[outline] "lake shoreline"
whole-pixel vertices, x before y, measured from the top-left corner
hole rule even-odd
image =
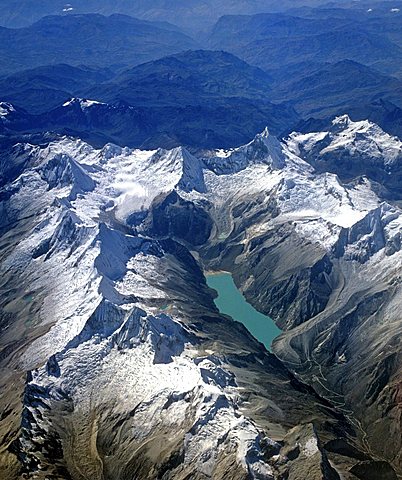
[[[223,270],[212,270],[210,271],[204,271],[204,275],[205,277],[209,277],[223,274],[227,274],[232,276],[232,272],[227,271]]]
[[[230,272],[222,271],[205,272],[205,274],[208,286],[217,292],[217,296],[214,298],[214,302],[220,313],[229,316],[235,321],[242,323],[253,337],[265,346],[268,351],[271,351],[271,346],[274,339],[279,336],[282,332],[276,325],[274,321],[268,316],[263,314],[255,309],[246,299],[242,293],[237,287]]]

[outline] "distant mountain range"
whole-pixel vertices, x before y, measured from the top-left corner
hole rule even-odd
[[[285,9],[305,5],[315,6],[327,3],[327,0],[135,0],[85,0],[85,2],[70,0],[9,0],[0,5],[0,25],[11,27],[17,27],[26,26],[46,15],[69,15],[77,13],[97,13],[108,15],[115,13],[125,14],[148,20],[159,21],[167,21],[179,25],[192,31],[203,29],[214,23],[221,16],[227,14],[250,14],[271,11],[281,11]],[[347,3],[347,0],[338,0],[338,4]]]
[[[111,80],[116,74],[109,69],[105,68],[89,68],[84,66],[76,67],[66,64],[57,64],[53,65],[47,65],[17,72],[0,77],[0,98],[4,101],[12,103],[33,113],[42,113],[58,106],[74,96],[78,96],[83,90],[101,82]]]
[[[145,21],[122,15],[112,15],[108,17],[96,14],[89,15],[51,16],[42,19],[30,26],[18,29],[0,28],[0,55],[2,59],[0,67],[0,73],[11,73],[19,70],[57,63],[65,63],[75,66],[120,68],[135,65],[173,53],[192,48],[198,48],[197,42],[171,25]]]
[[[9,133],[17,134],[47,130],[79,136],[97,145],[109,142],[136,147],[174,146],[182,143],[195,147],[223,147],[250,140],[256,130],[263,129],[269,121],[273,132],[279,134],[289,126],[301,120],[292,107],[282,104],[271,103],[268,99],[271,93],[270,79],[264,72],[225,52],[190,51],[177,55],[168,57],[133,68],[110,80],[89,87],[88,80],[94,77],[105,79],[111,74],[104,70],[98,71],[61,65],[27,71],[15,83],[14,91],[7,95],[7,86],[10,82],[10,77],[0,79],[0,91],[2,96],[18,108],[3,119],[3,126]],[[78,99],[70,101],[71,97],[82,97],[98,101],[93,103]],[[47,107],[43,108],[43,99],[48,99]]]
[[[107,102],[123,100],[132,104],[144,106],[170,106],[178,104],[185,105],[197,105],[210,102],[212,98],[226,97],[231,98],[247,98],[257,100],[265,100],[271,93],[271,77],[258,68],[253,67],[233,55],[220,51],[211,51],[200,50],[184,52],[141,65],[125,71],[111,81],[89,88],[86,94]]]
[[[287,133],[297,124],[303,129],[313,118],[324,120],[346,113],[355,120],[370,119],[392,134],[401,135],[402,81],[402,28],[398,9],[392,10],[390,2],[360,3],[345,8],[332,4],[322,7],[293,5],[289,12],[278,12],[279,7],[271,4],[271,13],[223,16],[203,35],[183,33],[178,26],[168,23],[161,12],[176,11],[178,24],[188,12],[207,8],[208,1],[187,3],[153,2],[156,9],[152,14],[144,1],[133,6],[122,0],[114,6],[105,1],[99,3],[97,10],[106,13],[116,10],[137,12],[140,16],[160,21],[138,19],[125,15],[77,14],[79,7],[43,1],[37,6],[45,11],[68,10],[62,15],[48,16],[24,28],[0,28],[0,51],[4,60],[0,66],[0,99],[24,110],[24,121],[7,125],[11,132],[36,131],[40,128],[80,135],[97,145],[107,141],[134,146],[171,146],[182,144],[203,148],[240,144],[248,141],[268,123],[275,134]],[[215,12],[201,17],[201,22],[221,12],[252,12],[269,7],[265,3],[250,1],[230,4],[218,1]],[[64,104],[72,98],[91,99],[99,102],[96,108],[70,117]],[[26,1],[19,12],[32,8],[32,2]],[[96,116],[102,110],[103,120]]]
[[[210,48],[221,48],[238,56],[249,63],[268,70],[280,67],[297,65],[303,62],[336,62],[346,59],[355,61],[375,68],[385,73],[391,74],[402,74],[402,47],[391,41],[386,32],[386,27],[381,31],[377,31],[364,21],[357,22],[348,17],[344,19],[330,16],[324,19],[316,19],[295,17],[284,14],[266,14],[250,16],[225,16],[220,18],[212,30],[207,42]],[[398,31],[402,34],[402,26]]]
[[[320,65],[298,65],[289,70],[285,68],[272,72],[275,79],[272,83],[272,99],[283,102],[290,102],[302,117],[315,116],[321,118],[326,118],[346,112],[366,118],[371,116],[368,106],[381,100],[393,103],[402,107],[402,81],[394,77],[382,74],[371,68],[350,60],[343,60],[337,63]]]

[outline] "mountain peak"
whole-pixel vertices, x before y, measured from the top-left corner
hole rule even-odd
[[[285,163],[284,160],[284,155],[282,150],[282,146],[277,137],[271,134],[269,128],[265,127],[263,131],[255,136],[255,138],[248,144],[256,154],[258,151],[266,153],[273,168],[278,169],[282,169]]]
[[[195,190],[200,193],[204,193],[206,190],[203,173],[203,166],[201,161],[197,158],[192,155],[188,150],[183,147],[178,147],[177,152],[178,156],[181,157],[183,173],[178,184],[181,189],[188,192],[192,190]]]
[[[64,107],[75,106],[79,106],[82,110],[88,108],[89,108],[95,105],[104,105],[106,104],[95,100],[91,100],[82,98],[77,98],[73,97],[62,105]]]
[[[0,102],[0,119],[1,117],[5,117],[10,113],[15,111],[15,110],[14,106],[10,103],[6,102]]]
[[[335,126],[340,126],[342,127],[350,125],[351,121],[351,120],[348,114],[344,114],[344,115],[337,116],[334,120],[333,118],[332,125]]]

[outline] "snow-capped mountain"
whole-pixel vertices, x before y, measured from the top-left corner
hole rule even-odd
[[[377,189],[381,190],[380,194],[389,198],[400,197],[402,156],[402,143],[399,138],[387,134],[377,125],[368,121],[353,122],[348,116],[344,115],[334,119],[328,130],[304,134],[296,133],[291,134],[287,140],[287,144],[290,150],[313,165],[317,171],[324,172],[330,171],[339,175],[343,180],[350,180],[358,176],[365,175],[377,183]]]
[[[8,453],[10,473],[19,464],[29,478],[137,478],[341,479],[363,459],[374,473],[379,467],[400,472],[398,412],[398,357],[401,251],[402,214],[397,206],[384,202],[369,178],[359,177],[346,184],[335,174],[315,170],[319,157],[365,154],[385,167],[400,168],[400,144],[373,125],[354,123],[345,117],[334,121],[333,131],[307,135],[293,134],[282,144],[266,130],[247,145],[233,149],[196,152],[180,147],[170,150],[136,150],[109,144],[99,150],[78,139],[63,136],[45,145],[19,144],[0,166],[3,185],[0,192],[2,305],[2,357],[5,370],[3,403],[6,413],[0,423]],[[203,275],[205,269],[229,270],[249,301],[273,318],[285,332],[275,341],[273,356],[239,324],[218,313]],[[393,425],[392,446],[378,445],[378,434],[385,425]],[[93,108],[88,103],[76,102],[80,109]],[[23,387],[22,409],[17,398]],[[387,423],[375,424],[381,415]]]

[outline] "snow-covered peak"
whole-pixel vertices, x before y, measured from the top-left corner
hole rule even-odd
[[[225,150],[221,149],[215,150],[204,156],[204,164],[210,169],[216,173],[221,175],[232,174],[243,170],[253,164],[267,164],[274,170],[283,168],[285,165],[285,158],[282,146],[276,137],[270,134],[268,128],[265,128],[263,132],[257,135],[252,141],[245,145],[232,149]]]
[[[8,116],[12,113],[16,111],[13,105],[7,102],[0,102],[0,121],[6,121]]]
[[[6,116],[10,113],[15,111],[15,109],[12,104],[11,104],[7,102],[0,102],[0,117],[5,116]]]
[[[401,250],[402,244],[402,216],[400,210],[383,202],[378,207],[371,210],[362,218],[357,222],[342,231],[335,247],[336,254],[345,258],[358,261],[363,264],[379,252],[386,256],[390,256]]]
[[[68,198],[75,199],[77,194],[92,191],[95,187],[95,182],[80,164],[67,154],[56,154],[39,167],[38,170],[41,176],[49,185],[49,189],[54,188],[61,188],[65,186],[72,187]]]
[[[83,110],[91,107],[95,105],[104,105],[106,104],[98,101],[80,98],[72,98],[66,102],[61,106],[66,107],[77,105]]]
[[[187,149],[181,147],[173,150],[177,160],[181,164],[182,175],[177,185],[183,190],[187,192],[194,190],[201,193],[205,192],[206,190],[203,173],[203,166],[202,161],[189,153]]]
[[[266,129],[246,145],[226,152],[215,150],[197,157],[183,147],[150,151],[124,148],[109,144],[101,149],[96,149],[82,141],[65,137],[53,142],[46,148],[38,151],[32,165],[46,185],[57,196],[71,201],[76,212],[90,224],[96,223],[102,212],[110,212],[120,222],[124,223],[133,215],[143,216],[152,206],[154,200],[175,190],[186,200],[204,199],[214,204],[226,203],[234,195],[253,195],[259,192],[267,194],[276,188],[276,200],[279,211],[288,218],[303,219],[319,219],[344,228],[349,227],[364,217],[368,211],[377,207],[379,201],[369,182],[362,181],[346,188],[335,174],[315,175],[310,165],[297,156],[294,150],[282,144]],[[328,131],[301,137],[305,144],[327,142]],[[345,129],[357,128],[355,121]]]
[[[256,135],[253,141],[249,143],[249,147],[257,150],[265,146],[267,156],[273,168],[278,169],[282,169],[285,165],[285,160],[284,155],[282,149],[282,145],[276,137],[270,133],[267,126],[262,133]]]
[[[263,255],[273,258],[276,278],[286,281],[289,265],[293,275],[300,259],[311,269],[300,279],[307,284],[322,256],[352,263],[352,269],[363,263],[374,271],[373,262],[379,257],[393,263],[400,258],[402,223],[399,209],[380,203],[367,178],[345,185],[335,173],[317,173],[288,146],[280,144],[266,129],[247,145],[226,151],[213,151],[198,157],[181,147],[170,150],[143,151],[109,145],[97,150],[81,140],[64,137],[43,148],[31,148],[22,172],[2,189],[0,216],[3,225],[11,225],[7,258],[0,263],[1,277],[11,274],[21,282],[25,297],[35,292],[33,314],[44,334],[33,341],[20,360],[25,369],[33,370],[27,382],[23,400],[24,416],[19,445],[24,463],[42,468],[44,456],[37,449],[37,431],[54,447],[59,411],[77,426],[88,425],[89,436],[82,439],[85,446],[93,435],[94,413],[110,408],[111,430],[123,434],[116,424],[125,425],[130,460],[134,452],[146,447],[156,432],[165,443],[166,432],[183,432],[183,438],[173,437],[185,465],[211,479],[220,461],[231,451],[230,466],[253,478],[274,478],[272,455],[277,456],[281,446],[263,435],[238,402],[248,382],[242,382],[219,355],[220,343],[203,326],[216,324],[208,319],[188,294],[193,289],[203,290],[202,275],[189,251],[175,242],[186,240],[181,233],[185,229],[189,245],[195,250],[207,241],[219,257],[227,251],[235,264],[255,258],[258,266]],[[346,119],[332,126],[338,131],[320,132],[303,137],[304,145],[327,147],[342,131],[351,137],[357,123]],[[318,441],[313,430],[293,432],[305,458],[318,457]],[[193,241],[206,216],[212,225],[203,243]],[[262,357],[249,354],[254,345],[250,336],[242,362],[251,357],[253,373]],[[288,241],[285,258],[269,253]],[[326,285],[328,272],[319,273],[320,285]],[[161,451],[159,441],[148,451]],[[25,148],[19,148],[15,155],[26,155]],[[152,219],[155,229],[145,228]],[[180,305],[188,305],[194,317]],[[350,146],[361,139],[357,133]],[[128,221],[134,213],[138,223]],[[266,370],[262,365],[262,380]]]
[[[203,173],[203,161],[190,154],[184,147],[178,147],[171,150],[162,149],[150,151],[124,148],[109,143],[101,149],[96,149],[82,141],[67,137],[63,137],[49,144],[46,148],[38,150],[30,165],[37,170],[47,185],[57,193],[57,188],[64,189],[57,194],[70,199],[78,197],[75,208],[82,210],[82,214],[89,218],[98,217],[100,205],[106,205],[120,221],[124,222],[130,215],[147,210],[155,198],[162,194],[168,193],[175,189],[188,193],[192,191],[202,193],[206,190]],[[93,190],[97,184],[94,197],[79,194]]]
[[[336,117],[331,122],[333,126],[338,126],[341,128],[347,127],[348,126],[352,123],[353,123],[348,114],[344,114]]]
[[[390,165],[397,160],[402,160],[402,142],[397,138],[386,133],[377,125],[366,120],[354,122],[346,115],[345,116],[336,118],[333,122],[334,130],[331,134],[331,143],[321,151],[321,154],[338,151],[345,148],[351,154],[360,154],[374,158],[381,159],[385,165]]]
[[[402,163],[402,142],[396,137],[390,135],[385,132],[377,125],[367,120],[353,122],[348,115],[343,115],[335,118],[332,122],[331,128],[325,132],[318,132],[306,134],[296,133],[292,133],[289,137],[287,141],[288,146],[295,154],[309,157],[325,157],[332,156],[337,157],[347,155],[352,158],[356,157],[356,161],[363,161],[382,165],[386,168],[390,168],[397,163]]]

